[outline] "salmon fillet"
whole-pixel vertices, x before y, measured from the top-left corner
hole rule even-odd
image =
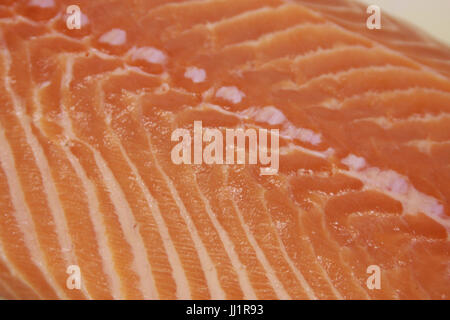
[[[95,0],[1,0],[0,5],[0,296],[7,299],[450,299],[450,49],[417,30],[382,13],[382,29],[366,29],[366,6],[347,0]],[[279,130],[279,171],[273,175],[260,175],[261,164],[175,164],[171,157],[173,131],[181,127],[193,133],[195,121],[201,121],[203,128]],[[80,29],[68,29],[68,6],[79,5]],[[69,287],[70,268],[76,266],[80,272],[79,288]],[[378,268],[379,287],[369,286],[372,268]]]

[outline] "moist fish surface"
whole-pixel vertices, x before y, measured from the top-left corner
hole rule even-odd
[[[338,0],[133,0],[60,1],[56,0],[1,0],[0,5],[0,296],[7,299],[450,299],[450,48],[382,12],[381,30],[368,30],[366,7],[354,1]],[[279,168],[275,175],[260,175],[261,164],[177,164],[172,161],[172,131],[181,128],[192,134],[196,120],[209,129],[279,130]],[[80,271],[79,288],[70,287],[71,269]],[[80,10],[77,20],[67,8],[75,4]],[[378,277],[379,287],[370,286],[373,275]],[[79,28],[68,28],[69,20],[79,23]]]

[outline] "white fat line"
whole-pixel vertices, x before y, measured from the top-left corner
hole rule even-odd
[[[36,296],[40,299],[44,299],[42,295],[25,279],[23,275],[19,270],[15,269],[11,262],[8,260],[5,254],[3,247],[2,241],[0,241],[0,260],[5,266],[8,270],[10,274],[10,276],[15,278],[18,280],[17,281],[21,282],[23,286],[28,288],[31,291],[36,294]]]
[[[55,6],[54,0],[32,0],[27,4],[30,6],[35,6],[43,8],[51,8]]]
[[[197,251],[202,269],[203,269],[210,293],[213,300],[224,300],[226,296],[224,291],[220,284],[218,276],[217,270],[208,253],[207,250],[200,237],[193,221],[183,203],[173,183],[164,171],[153,153],[152,155],[155,166],[161,174],[169,189],[173,198],[177,205],[181,216],[185,222],[190,235]],[[147,133],[147,135],[151,150],[155,150],[150,139]]]
[[[104,262],[104,272],[108,279],[112,285],[113,293],[118,296],[120,291],[120,287],[116,280],[114,276],[114,270],[110,268],[112,268],[112,256],[106,257],[105,254],[109,255],[109,252],[102,252],[102,246],[99,241],[99,253],[101,257]],[[69,140],[75,140],[77,139],[74,132],[70,117],[66,110],[66,102],[64,99],[61,105],[62,110],[62,114],[61,125],[65,133],[65,137]],[[68,91],[73,75],[73,69],[74,59],[72,55],[66,60],[66,69],[64,73],[63,79],[61,83],[61,92]],[[92,216],[90,215],[96,234],[98,235],[100,231],[97,228]],[[65,150],[67,155],[73,166],[72,160],[78,163],[76,159],[70,159],[69,150]],[[92,212],[91,206],[93,199],[89,200],[88,196],[88,204],[90,208],[90,212]],[[87,292],[84,282],[82,282],[82,288]],[[78,169],[85,175],[83,168],[79,167]],[[83,188],[87,190],[83,180]],[[89,192],[88,195],[92,196],[92,192]],[[106,242],[103,244],[107,246]],[[109,262],[105,261],[109,260]],[[96,214],[97,212],[93,213]]]
[[[411,140],[405,143],[404,144],[404,145],[412,147],[414,147],[419,151],[430,156],[432,156],[432,149],[434,146],[445,145],[450,145],[450,140],[448,141],[437,141],[422,139],[418,139],[414,140]]]
[[[267,34],[265,34],[259,38],[254,40],[248,40],[224,46],[222,50],[227,50],[232,48],[241,47],[257,47],[260,45],[267,44],[273,39],[280,35],[287,34],[295,31],[299,31],[303,29],[307,29],[313,27],[317,29],[320,28],[330,28],[331,26],[326,23],[316,23],[308,22],[305,23],[289,27],[285,29],[277,31]]]
[[[381,97],[385,97],[389,95],[395,97],[393,98],[398,98],[398,95],[406,96],[407,97],[417,92],[444,95],[450,97],[450,93],[439,89],[416,86],[400,89],[391,89],[381,91],[377,91],[369,90],[356,95],[350,96],[338,101],[337,99],[330,99],[334,101],[332,102],[337,102],[340,106],[335,107],[336,110],[344,106],[348,103],[361,99],[370,98],[376,99]]]
[[[429,114],[413,114],[409,116],[404,118],[400,117],[394,117],[390,119],[385,115],[377,117],[371,117],[359,118],[352,121],[353,122],[362,122],[366,121],[374,123],[386,130],[391,128],[397,125],[415,123],[429,124],[431,122],[438,122],[445,119],[446,120],[450,119],[450,113],[444,112],[436,115],[428,113]]]
[[[186,1],[168,0],[167,0],[163,2],[163,3],[152,8],[148,11],[148,15],[153,12],[156,11],[160,11],[161,9],[174,8],[184,7],[189,6],[192,4],[194,5],[199,4],[204,4],[210,2],[214,2],[217,0],[191,0],[187,2]]]
[[[276,294],[278,299],[283,300],[290,300],[291,298],[278,278],[275,271],[270,264],[266,257],[264,252],[258,244],[252,233],[250,229],[244,220],[243,215],[235,201],[232,195],[230,198],[234,209],[244,231],[246,236],[254,251],[257,259],[258,259],[266,273],[266,275],[270,283]]]
[[[228,24],[233,24],[233,23],[241,21],[253,16],[254,17],[259,15],[263,13],[269,13],[273,10],[278,11],[282,9],[286,9],[288,7],[293,7],[292,5],[288,4],[283,4],[278,7],[273,8],[268,6],[265,6],[253,9],[254,10],[245,11],[236,15],[226,18],[213,22],[207,22],[206,25],[207,28],[212,30],[213,28],[214,30],[218,27]]]
[[[443,46],[438,43],[434,42],[429,42],[411,41],[407,41],[403,39],[388,39],[389,43],[395,44],[408,47],[417,47],[435,49],[433,48],[438,48],[438,49],[442,47]],[[437,58],[435,58],[439,61],[441,61],[441,59]],[[448,60],[442,60],[444,62]]]
[[[350,29],[353,28],[360,28],[361,26],[361,22],[359,21],[352,21],[345,18],[334,16],[331,20],[334,22],[337,22],[342,24],[346,27]],[[397,32],[400,30],[397,24],[396,24],[391,21],[384,14],[382,28],[384,31]],[[362,19],[370,17],[368,16],[370,15],[365,15],[365,11],[360,11],[361,15],[363,17]],[[325,13],[328,14],[329,16],[329,13]]]
[[[105,77],[113,75],[130,75],[134,73],[152,78],[159,79],[162,81],[169,81],[170,76],[166,71],[159,75],[152,74],[145,71],[139,67],[123,63],[123,65],[118,67],[114,70],[92,76],[87,76],[86,79],[93,79],[91,78],[106,80]],[[70,62],[73,66],[73,60],[77,58],[85,58],[87,53],[91,54],[91,55],[104,60],[115,61],[122,61],[122,57],[109,54],[102,52],[95,48],[87,48],[87,50],[79,53],[62,53],[59,55],[65,57],[72,62]],[[182,88],[172,88],[170,89],[181,93],[192,94],[192,93]],[[66,87],[70,84],[72,77],[68,78],[66,77],[66,82],[64,86]]]
[[[137,178],[137,181],[140,186],[147,201],[149,209],[152,210],[155,220],[161,233],[161,237],[168,255],[169,262],[171,266],[177,286],[177,296],[181,299],[186,299],[190,297],[190,293],[189,286],[178,255],[175,249],[161,215],[158,208],[151,205],[156,202],[148,191],[139,174],[138,171],[132,163],[120,142],[119,146],[122,154]],[[154,298],[158,296],[155,282],[153,278],[153,274],[150,272],[151,277],[144,275],[143,280],[147,283],[152,283],[152,292],[148,292],[147,294],[149,298]],[[72,75],[71,71],[73,66],[73,57],[70,57],[68,67],[70,70],[70,76]],[[113,71],[118,74],[123,74],[126,70],[119,68]],[[65,83],[67,87],[71,81],[71,77],[66,79]],[[140,73],[140,69],[137,70],[131,67],[129,68]],[[70,121],[66,116],[65,121]],[[112,58],[108,56],[107,58]],[[72,127],[70,123],[70,128]]]
[[[14,218],[18,228],[21,230],[26,248],[30,255],[32,261],[45,277],[51,287],[56,290],[58,287],[48,269],[44,264],[45,260],[39,244],[34,223],[22,190],[17,172],[15,166],[11,148],[5,136],[3,127],[0,127],[0,165],[5,173],[10,192],[11,200],[15,210]],[[59,292],[58,295],[67,299],[64,292]]]
[[[133,268],[140,279],[140,284],[142,293],[145,299],[157,298],[155,286],[150,285],[154,282],[151,276],[151,269],[143,240],[140,234],[135,231],[133,226],[137,224],[135,218],[124,193],[111,170],[99,152],[90,147],[89,148],[93,153],[96,164],[103,178],[106,187],[110,195],[110,198],[115,208],[118,219],[126,241],[130,245],[133,255]]]
[[[117,139],[117,143],[121,153],[124,157],[131,170],[136,178],[136,181],[142,190],[150,211],[151,211],[157,225],[165,250],[167,254],[169,263],[171,267],[177,290],[176,294],[179,299],[189,299],[191,296],[188,280],[184,271],[178,254],[175,248],[167,227],[158,206],[152,205],[158,203],[153,197],[144,182],[142,176],[141,176],[137,167],[129,157],[128,154],[118,136],[114,132],[109,123],[106,124]],[[104,92],[101,90],[101,101],[104,102]],[[153,278],[154,284],[155,295],[157,295],[156,283]],[[146,136],[149,146],[152,145],[147,134]]]
[[[297,279],[301,285],[307,295],[309,299],[318,300],[313,290],[305,279],[303,275],[289,256],[287,252],[286,253],[286,248],[275,227],[275,224],[270,214],[269,215],[269,210],[267,206],[267,202],[264,197],[264,193],[268,191],[258,185],[258,188],[263,191],[262,193],[262,197],[261,201],[264,205],[265,211],[267,217],[270,222],[278,243],[281,253],[285,260],[288,264],[294,275]]]
[[[0,20],[2,22],[13,24],[17,24],[21,22],[24,22],[30,25],[35,27],[42,26],[42,24],[38,22],[32,20],[22,15],[17,15],[14,15],[14,17],[2,18]]]
[[[361,284],[354,272],[351,265],[347,261],[343,260],[341,252],[337,252],[339,262],[344,270],[344,273],[347,273],[351,279],[352,286],[360,290],[360,294],[364,295],[367,300],[372,300],[371,296],[367,293],[367,287]],[[339,244],[336,239],[332,238],[332,236],[326,225],[325,218],[326,215],[323,208],[319,206],[315,202],[314,206],[321,214],[320,223],[320,227],[324,230],[325,236],[329,242],[339,249],[341,248]],[[322,266],[322,260],[321,262]]]
[[[11,296],[13,300],[19,300],[19,297],[12,289],[7,283],[0,279],[0,287],[4,289],[5,291],[4,293],[7,295]],[[7,299],[3,296],[0,296],[0,300],[5,300]]]
[[[152,213],[158,228],[170,266],[171,265],[173,277],[177,287],[177,296],[181,299],[187,299],[190,295],[189,287],[181,262],[172,242],[169,232],[158,206],[154,204],[158,202],[153,198],[145,184],[136,167],[129,157],[121,143],[119,145],[121,152],[136,178],[136,181],[140,187],[143,193],[149,208]],[[156,284],[155,289],[156,291]]]
[[[339,300],[344,300],[344,298],[336,287],[333,283],[329,275],[326,270],[316,259],[315,262],[317,266],[320,270],[324,278],[329,285],[333,293],[337,298]],[[299,221],[299,227],[301,228],[308,240],[308,245],[310,248],[315,257],[317,257],[312,241],[304,228],[303,224]],[[299,208],[295,204],[295,209],[294,209],[297,213],[298,217],[300,217],[301,213]]]
[[[151,9],[148,14],[149,15],[155,11],[160,11],[161,9],[174,8],[178,9],[181,8],[185,8],[188,10],[193,8],[190,7],[195,7],[201,5],[219,3],[223,3],[228,0],[200,0],[180,1],[182,2],[170,0],[168,2],[157,6]],[[245,14],[247,12],[251,12],[256,9],[250,8],[250,10],[246,10],[235,14],[230,17],[232,18],[239,15]],[[204,23],[195,23],[187,29],[187,31],[191,30],[194,26],[209,24],[212,22],[206,22]],[[226,20],[230,18],[229,17],[226,17],[218,21]]]
[[[414,91],[419,90],[438,93],[443,94],[448,94],[448,93],[440,89],[418,86],[420,85],[414,85],[408,88],[400,89],[384,90],[378,91],[370,89],[366,91],[349,96],[341,100],[332,97],[319,103],[321,105],[313,106],[313,108],[320,107],[324,107],[333,110],[340,110],[343,106],[345,107],[347,103],[355,100],[367,98],[367,97],[372,95],[378,98],[384,96],[385,94],[406,93],[410,92],[414,94]]]
[[[5,60],[5,73],[4,78],[5,88],[11,97],[18,121],[21,125],[21,128],[24,132],[28,145],[33,153],[43,184],[45,193],[47,194],[47,201],[49,201],[48,196],[50,188],[46,183],[43,174],[44,169],[43,167],[44,159],[43,152],[39,147],[39,143],[32,133],[30,126],[24,119],[24,110],[23,106],[13,90],[10,83],[9,73],[10,71],[12,62],[9,50],[5,49],[2,54]],[[13,192],[21,195],[21,204],[17,203],[13,206],[17,207],[16,204],[21,208],[18,213],[26,216],[25,222],[29,219],[31,223],[30,226],[33,231],[29,230],[34,234],[34,240],[37,242],[32,246],[31,255],[42,260],[35,260],[38,261],[46,261],[44,258],[37,235],[36,228],[32,220],[33,219],[30,211],[27,205],[22,205],[26,203],[24,197],[23,190],[20,186],[20,181],[17,181],[18,185],[17,187],[20,191]],[[64,290],[58,285],[56,280],[46,266],[43,270],[43,273],[48,277],[50,285],[54,288],[56,293],[62,297],[66,297]],[[18,180],[18,173],[16,170],[12,151],[7,141],[2,128],[2,139],[5,139],[6,147],[9,153],[8,162],[9,169],[16,173]],[[53,214],[53,219],[58,227],[58,221]],[[11,175],[8,179],[10,184],[14,179]],[[64,230],[59,230],[58,235],[62,232]],[[34,241],[28,243],[31,245]],[[58,236],[58,240],[62,239]],[[31,241],[31,237],[27,240]],[[64,243],[60,242],[60,246]],[[3,40],[3,35],[0,36]],[[9,172],[6,173],[8,177]]]
[[[157,291],[151,273],[151,269],[148,261],[146,249],[144,251],[145,259],[141,259],[139,255],[134,255],[135,259],[134,263],[139,271],[140,279],[142,286],[143,293],[145,298],[150,299],[157,297]],[[63,115],[61,122],[66,137],[70,140],[78,140],[74,132],[72,123],[66,107],[67,101],[64,100],[61,106]],[[65,92],[69,91],[70,86],[73,76],[73,72],[74,58],[71,56],[67,58],[66,64],[66,68],[61,85],[61,91]],[[95,149],[85,144],[94,154],[94,158],[103,176],[108,175],[107,169],[109,169],[106,165],[102,167],[103,160]],[[121,211],[117,210],[124,235],[127,236],[129,233],[134,234],[134,230],[128,231],[126,223],[122,224],[123,220],[120,215]],[[132,237],[129,243],[133,249],[139,252],[139,241],[135,241]],[[112,201],[116,207],[116,200],[121,198],[113,197]],[[112,180],[106,180],[113,184],[117,181],[114,179]],[[119,194],[113,193],[119,197]],[[142,246],[144,246],[142,240],[141,240]],[[112,187],[108,184],[108,188]],[[135,218],[132,214],[131,218]],[[128,206],[128,202],[126,201],[127,206]]]
[[[323,18],[327,20],[327,23],[333,26],[338,29],[342,32],[346,34],[365,41],[369,42],[374,48],[376,47],[381,48],[387,52],[400,56],[414,63],[421,67],[421,70],[429,74],[431,74],[437,78],[448,81],[448,78],[437,71],[431,67],[423,63],[419,62],[419,61],[408,56],[400,50],[395,50],[390,48],[386,45],[364,36],[358,32],[349,30],[344,28],[338,24],[334,22],[327,19],[327,17],[322,14],[320,14]],[[429,37],[425,37],[423,39],[425,40]]]
[[[320,48],[312,49],[302,54],[298,54],[294,56],[285,56],[271,60],[270,62],[265,62],[261,64],[256,68],[252,66],[245,66],[240,70],[245,71],[255,71],[264,69],[269,67],[273,67],[277,65],[277,63],[288,62],[294,66],[299,63],[303,62],[311,58],[318,56],[327,56],[332,53],[345,52],[349,50],[376,51],[376,50],[383,51],[378,48],[370,47],[363,46],[362,44],[358,45],[358,44],[353,45],[349,44],[343,44],[338,46],[330,48]]]
[[[271,134],[290,141],[297,140],[314,145],[320,144],[322,140],[322,136],[320,133],[316,133],[310,129],[297,127],[290,122],[280,110],[273,106],[257,107],[251,107],[238,113],[225,110],[221,106],[209,103],[203,103],[193,108],[193,109],[203,111],[201,110],[209,109],[217,111],[226,115],[230,115],[243,121],[247,120],[251,120],[255,122],[262,122],[267,123],[270,125],[282,125],[280,132],[281,133],[271,132]],[[256,123],[251,126],[261,129],[266,129]],[[317,152],[312,150],[311,150],[311,152]]]
[[[103,267],[103,271],[111,287],[111,293],[114,299],[123,299],[120,288],[120,281],[116,271],[114,269],[114,265],[111,251],[108,244],[105,226],[102,220],[103,220],[100,214],[100,208],[93,183],[89,179],[78,161],[73,154],[69,151],[67,147],[62,147],[72,167],[81,183],[89,210],[89,217],[95,232],[98,251],[102,261]]]
[[[343,6],[338,4],[334,5],[326,4],[325,6],[324,4],[309,2],[309,1],[306,3],[302,2],[298,3],[309,10],[312,10],[308,7],[320,8],[332,11],[334,11],[342,13],[360,13],[361,11],[360,9],[351,2],[347,2],[347,4],[351,4],[351,6]],[[290,2],[294,1],[296,0],[284,0]],[[317,9],[315,10],[319,10],[321,9]],[[297,3],[299,2],[294,2]]]
[[[381,48],[386,51],[397,56],[402,57],[415,64],[421,67],[421,69],[428,72],[433,74],[443,80],[447,78],[443,75],[442,75],[432,68],[414,59],[409,57],[399,50],[392,49],[387,46],[368,37],[366,37],[356,31],[349,30],[344,28],[336,22],[332,21],[326,16],[331,14],[330,13],[316,12],[311,10],[309,7],[316,7],[331,8],[327,5],[315,4],[309,2],[305,4],[300,4],[304,7],[307,8],[313,12],[327,21],[327,23],[333,26],[348,35],[351,35],[360,39],[370,42],[373,48]],[[390,17],[387,17],[386,21],[391,28],[388,30],[399,30],[398,26],[396,22],[391,20]],[[353,11],[346,7],[332,7],[332,10],[337,11]],[[427,42],[427,43],[431,41],[428,36],[424,33],[422,33],[422,39]],[[355,4],[351,2],[346,2],[351,5],[352,5],[353,9],[356,9]],[[334,15],[334,19],[335,18],[343,22],[338,16]],[[365,14],[360,8],[358,12]],[[344,19],[345,23],[349,23],[350,22]],[[293,0],[284,0],[290,2]],[[432,57],[427,59],[432,60]]]
[[[55,229],[59,242],[63,256],[67,266],[72,265],[78,265],[78,259],[73,250],[74,247],[70,236],[69,229],[62,204],[58,195],[53,177],[52,176],[49,164],[40,144],[33,135],[32,138],[37,145],[32,145],[35,158],[42,176],[42,179],[50,210],[52,214],[55,224]],[[36,128],[45,136],[39,122],[42,115],[42,105],[39,100],[38,96],[39,88],[35,87],[33,91],[33,101],[38,110],[33,117]],[[86,289],[83,281],[82,280],[80,290],[85,297],[90,297],[90,296]],[[30,127],[29,120],[30,119],[26,118],[24,120],[28,127]]]
[[[227,233],[222,226],[218,220],[211,206],[209,201],[201,191],[197,182],[197,178],[193,173],[193,179],[195,179],[196,188],[199,195],[205,205],[206,211],[223,244],[225,250],[230,260],[232,265],[236,272],[238,276],[239,282],[244,294],[244,299],[249,300],[256,300],[257,298],[254,289],[251,284],[245,267],[240,260],[235,250],[234,249],[234,245]]]
[[[364,183],[363,190],[377,190],[402,203],[403,214],[409,214],[413,215],[422,212],[445,228],[449,235],[450,227],[450,218],[446,217],[444,211],[444,207],[433,197],[425,194],[417,190],[410,181],[408,177],[400,174],[393,170],[382,170],[376,167],[369,167],[366,163],[365,159],[352,155],[340,160],[341,162],[348,166],[350,170],[341,169],[337,169],[337,171],[358,179]]]
[[[420,69],[419,70],[404,66],[392,65],[381,65],[357,67],[352,68],[332,73],[323,74],[312,78],[302,84],[297,86],[297,91],[308,88],[312,83],[316,83],[321,81],[324,79],[332,79],[338,81],[343,77],[352,73],[362,71],[369,71],[373,73],[380,73],[386,71],[392,71],[397,70],[407,72],[412,76],[420,77],[418,76],[428,75],[434,78],[441,81],[443,80],[430,73]],[[363,93],[358,93],[350,97],[361,95]]]

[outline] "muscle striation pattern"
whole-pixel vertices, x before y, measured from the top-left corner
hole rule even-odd
[[[367,30],[365,6],[347,0],[83,0],[1,0],[0,5],[0,296],[9,299],[450,299],[450,50],[417,30],[383,14],[382,30]],[[210,128],[253,128],[280,129],[280,170],[276,176],[259,176],[259,165],[175,165],[171,160],[171,132],[177,128],[191,129],[195,120]],[[66,7],[78,4],[82,13],[80,30],[66,28]],[[369,265],[380,266],[382,288],[373,291],[366,286]],[[81,268],[81,289],[68,289],[66,269],[73,264]]]

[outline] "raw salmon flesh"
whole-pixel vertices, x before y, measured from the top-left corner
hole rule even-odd
[[[367,5],[348,0],[0,0],[0,297],[13,299],[450,299],[450,48],[409,25],[382,13],[381,30],[366,27]],[[279,165],[272,174],[261,174],[262,162],[180,163],[173,162],[173,130],[182,129],[189,136],[200,122],[206,133],[240,129],[268,133],[266,152],[277,140]]]

